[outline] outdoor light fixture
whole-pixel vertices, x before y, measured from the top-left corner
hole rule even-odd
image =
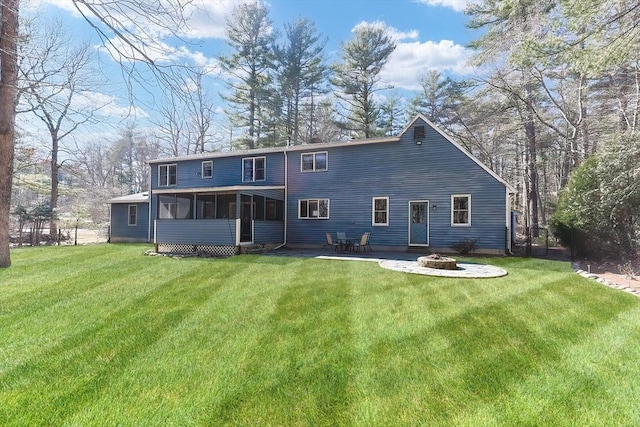
[[[415,141],[416,145],[420,145],[422,144],[422,140],[419,139]]]
[[[432,207],[432,208],[434,211],[437,210],[437,205],[434,204]]]

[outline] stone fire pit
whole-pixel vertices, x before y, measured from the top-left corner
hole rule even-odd
[[[457,270],[457,263],[455,259],[447,257],[443,257],[438,254],[434,254],[427,256],[419,257],[417,260],[419,266],[424,267],[437,269],[448,270]]]

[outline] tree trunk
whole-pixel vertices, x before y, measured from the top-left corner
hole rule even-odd
[[[19,0],[2,0],[1,5],[0,40],[0,267],[5,268],[11,265],[9,246],[10,242],[10,218],[14,149],[15,125],[15,105],[17,93],[16,83],[17,79],[17,48],[18,26],[18,14]]]
[[[528,158],[528,173],[527,180],[529,185],[527,194],[529,202],[530,214],[530,225],[533,237],[538,237],[539,233],[538,200],[538,182],[537,149],[535,122],[535,113],[533,107],[533,96],[530,84],[525,84],[526,98],[526,116],[524,125],[526,134]]]
[[[51,167],[51,182],[50,201],[51,215],[49,231],[50,236],[55,236],[57,233],[57,227],[55,219],[55,211],[57,207],[58,199],[58,177],[59,173],[58,156],[58,152],[59,146],[57,137],[52,137],[52,144]]]

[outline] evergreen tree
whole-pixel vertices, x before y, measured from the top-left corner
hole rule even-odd
[[[326,92],[323,88],[323,81],[326,76],[327,67],[324,65],[323,50],[327,40],[320,37],[314,24],[306,18],[299,18],[291,24],[285,24],[286,43],[276,49],[278,65],[278,79],[283,105],[283,111],[286,136],[294,146],[304,137],[300,123],[301,104],[306,98],[311,104],[309,121],[314,122],[313,112],[314,96]]]
[[[220,62],[221,66],[226,75],[227,85],[232,93],[224,97],[230,103],[230,109],[227,113],[234,124],[247,129],[247,137],[245,143],[248,148],[254,148],[261,135],[261,119],[260,114],[266,107],[266,101],[270,92],[269,86],[273,83],[274,57],[274,44],[276,35],[272,27],[267,6],[258,2],[242,3],[235,7],[233,12],[227,23],[228,44],[234,50],[233,54],[220,56]]]
[[[345,103],[341,107],[345,112],[341,124],[344,129],[357,132],[359,137],[369,138],[376,135],[376,124],[380,111],[374,99],[374,94],[378,91],[388,88],[381,85],[380,73],[396,47],[396,43],[382,26],[371,25],[360,25],[355,29],[353,38],[347,42],[341,45],[340,54],[342,59],[341,63],[333,65],[332,69],[334,74],[330,82],[338,89],[336,96]]]

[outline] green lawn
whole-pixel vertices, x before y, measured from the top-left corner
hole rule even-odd
[[[384,270],[374,263],[263,256],[239,256],[227,259],[177,259],[143,256],[146,245],[102,245],[19,249],[12,252],[13,267],[0,271],[0,425],[132,425],[382,425],[594,425],[640,425],[640,299],[575,275],[568,263],[516,258],[494,258],[482,260],[509,270],[505,278],[476,280],[434,278]]]

